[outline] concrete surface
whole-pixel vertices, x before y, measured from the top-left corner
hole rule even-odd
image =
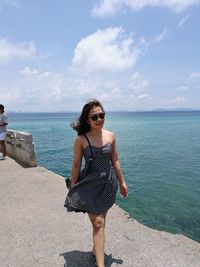
[[[7,155],[17,161],[22,165],[24,166],[35,167],[37,166],[36,155],[35,155],[33,138],[31,133],[15,131],[16,130],[9,130],[11,129],[7,130],[6,141],[5,139],[6,145]],[[0,150],[2,153],[1,149],[1,145]]]
[[[0,267],[55,267],[59,266],[70,267],[93,267],[94,263],[91,255],[92,233],[90,223],[86,214],[67,213],[63,205],[67,191],[65,187],[64,178],[53,173],[41,167],[31,168],[24,168],[17,164],[14,160],[8,158],[4,161],[0,161]],[[129,267],[200,267],[200,244],[180,235],[175,235],[151,229],[140,224],[132,218],[116,205],[108,212],[106,231],[106,267],[122,266]]]

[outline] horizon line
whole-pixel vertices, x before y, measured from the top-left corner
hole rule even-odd
[[[200,111],[200,107],[199,109],[195,108],[162,108],[154,108],[156,109],[146,110],[113,110],[109,110],[106,112],[123,112],[121,113],[130,112],[161,112],[184,111]],[[19,111],[12,110],[10,111],[5,111],[8,113],[80,113],[80,111],[76,110],[75,111],[71,110],[62,111],[64,110],[56,111]]]

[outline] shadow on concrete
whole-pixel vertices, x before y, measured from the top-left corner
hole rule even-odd
[[[74,251],[70,251],[59,255],[62,256],[63,256],[66,262],[64,265],[64,267],[95,267],[95,261],[93,256],[91,252],[86,252],[75,250]],[[109,255],[105,254],[105,266],[107,267],[111,267],[113,263],[117,264],[122,264],[123,262],[124,261],[120,259],[116,259],[112,257],[112,254]]]

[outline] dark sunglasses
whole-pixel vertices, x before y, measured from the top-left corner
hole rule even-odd
[[[102,120],[105,118],[105,112],[100,112],[102,113],[94,114],[87,118],[89,118],[93,120],[93,121],[97,121],[98,119],[98,118]]]

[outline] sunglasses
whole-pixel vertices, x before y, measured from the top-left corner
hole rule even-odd
[[[98,119],[98,118],[102,120],[105,118],[105,112],[100,112],[102,113],[94,114],[87,118],[89,118],[93,120],[93,121],[97,121]]]

